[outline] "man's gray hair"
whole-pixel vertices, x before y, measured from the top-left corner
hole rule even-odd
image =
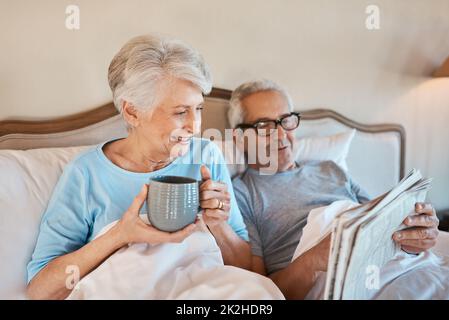
[[[245,116],[244,111],[242,107],[241,101],[248,96],[255,93],[263,91],[275,91],[280,93],[284,96],[287,101],[290,112],[293,110],[293,104],[291,98],[285,89],[280,86],[274,82],[270,80],[258,80],[256,81],[247,82],[242,84],[233,91],[230,100],[230,107],[228,111],[228,120],[232,128],[236,128],[240,124],[243,122]]]
[[[176,78],[189,81],[195,85],[206,95],[211,91],[212,83],[210,71],[203,58],[195,49],[178,40],[151,35],[143,35],[131,39],[124,45],[111,61],[108,72],[109,85],[112,91],[114,105],[121,113],[124,100],[142,110],[149,110],[157,104],[157,92],[162,80]]]

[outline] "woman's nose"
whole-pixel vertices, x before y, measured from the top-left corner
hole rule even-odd
[[[198,115],[196,112],[189,112],[189,116],[186,120],[185,126],[184,126],[186,130],[195,134],[199,132],[200,131],[201,123],[201,116],[200,112]]]

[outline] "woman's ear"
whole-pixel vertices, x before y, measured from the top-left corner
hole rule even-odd
[[[139,121],[138,112],[137,108],[135,107],[130,103],[126,101],[123,101],[122,110],[122,114],[126,122],[132,127],[136,127],[139,125]]]

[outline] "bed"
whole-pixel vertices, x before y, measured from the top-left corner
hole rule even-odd
[[[39,121],[8,120],[0,122],[0,204],[1,225],[0,258],[3,263],[0,274],[0,298],[12,299],[23,298],[26,284],[26,265],[30,258],[38,232],[39,223],[54,186],[65,164],[78,153],[102,141],[126,136],[126,130],[122,120],[112,103],[82,113],[62,118]],[[350,176],[370,194],[375,196],[394,186],[404,174],[405,152],[405,132],[402,126],[395,124],[382,124],[368,125],[359,123],[329,109],[301,110],[302,118],[297,138],[307,139],[309,137],[326,137],[350,130],[356,129],[345,159]],[[203,131],[214,127],[222,132],[228,127],[226,113],[231,91],[215,87],[205,99],[205,106],[203,116]],[[449,246],[449,236],[442,234],[438,243],[438,250],[447,250]]]

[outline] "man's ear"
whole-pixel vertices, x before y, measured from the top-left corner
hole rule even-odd
[[[127,123],[133,127],[137,127],[139,125],[139,121],[138,112],[137,108],[135,107],[130,103],[126,101],[123,101],[122,108],[122,114]]]

